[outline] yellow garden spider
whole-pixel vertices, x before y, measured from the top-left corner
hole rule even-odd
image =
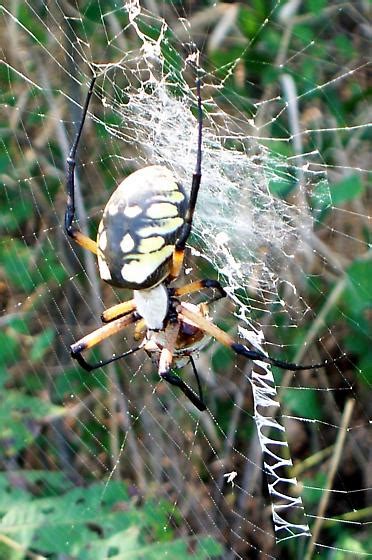
[[[67,206],[65,216],[65,228],[68,235],[84,248],[97,255],[100,276],[103,280],[116,287],[133,289],[134,298],[103,311],[102,320],[106,324],[71,345],[71,354],[85,370],[90,371],[122,358],[142,348],[150,355],[157,367],[160,378],[179,388],[200,411],[206,408],[200,382],[193,358],[193,353],[198,350],[212,337],[238,354],[248,358],[294,371],[321,367],[327,363],[311,365],[299,365],[278,360],[256,350],[252,350],[237,342],[209,320],[206,304],[194,305],[182,302],[180,297],[205,289],[215,289],[218,295],[214,300],[227,295],[217,280],[202,279],[181,287],[170,287],[171,283],[178,278],[182,269],[186,244],[191,232],[194,212],[201,180],[202,142],[202,108],[200,78],[196,80],[198,119],[198,131],[196,165],[189,198],[171,171],[163,165],[152,165],[133,172],[121,182],[108,201],[98,228],[97,241],[92,240],[73,225],[75,214],[74,191],[74,175],[77,151],[94,86],[97,76],[93,76],[83,108],[79,127],[67,160]],[[135,323],[135,338],[141,341],[139,345],[124,353],[91,365],[83,358],[82,353],[125,328]],[[198,395],[192,391],[178,375],[172,371],[172,366],[181,367],[187,363],[191,364],[198,386]]]

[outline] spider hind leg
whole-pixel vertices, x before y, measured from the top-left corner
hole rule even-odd
[[[232,337],[201,315],[190,310],[181,304],[178,310],[180,320],[189,319],[202,330],[214,338],[223,345],[229,347],[237,354],[242,355],[254,361],[260,361],[283,369],[287,369],[292,371],[296,371],[321,368],[328,364],[337,362],[339,358],[316,364],[308,364],[304,365],[287,362],[277,359],[271,357],[258,350],[252,350],[241,344],[236,342]]]
[[[182,379],[171,370],[174,358],[174,354],[176,346],[176,342],[179,334],[180,327],[180,323],[178,320],[177,323],[169,323],[165,330],[166,343],[160,353],[158,371],[160,377],[169,383],[179,388],[185,395],[200,411],[204,411],[206,407],[201,390],[200,383],[197,373],[196,374],[199,390],[199,397],[186,385]],[[193,363],[194,375],[196,371],[195,366]]]
[[[185,395],[200,411],[204,411],[206,409],[206,405],[203,399],[198,397],[183,381],[183,380],[174,373],[169,370],[164,372],[160,373],[161,378],[173,385],[179,388]]]

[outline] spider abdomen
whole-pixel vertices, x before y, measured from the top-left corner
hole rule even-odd
[[[98,248],[98,261],[101,278],[112,285],[136,290],[150,288],[156,285],[169,275],[174,246],[184,222],[187,205],[185,192],[170,170],[163,166],[157,165],[143,168],[131,174],[119,184],[106,205],[98,230],[97,240]]]

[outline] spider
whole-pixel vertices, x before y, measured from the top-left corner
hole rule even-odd
[[[65,216],[65,228],[68,235],[83,248],[97,255],[100,278],[113,286],[133,290],[133,299],[118,304],[105,310],[101,317],[104,325],[71,345],[71,354],[85,370],[91,371],[123,358],[140,349],[145,350],[156,364],[160,378],[179,388],[192,403],[201,411],[206,409],[201,385],[192,355],[197,351],[211,338],[232,349],[235,353],[251,359],[294,371],[322,367],[327,363],[308,365],[299,365],[279,360],[237,342],[228,334],[211,322],[206,304],[195,305],[183,302],[180,297],[206,289],[213,289],[216,295],[211,301],[226,296],[226,292],[217,280],[201,279],[180,287],[171,287],[172,282],[178,278],[182,270],[186,245],[192,229],[193,218],[202,176],[202,139],[203,119],[200,77],[196,78],[197,116],[198,133],[197,140],[196,165],[192,178],[189,198],[172,171],[163,165],[151,165],[135,171],[121,182],[111,196],[105,208],[98,228],[97,242],[86,236],[73,222],[75,217],[74,182],[76,155],[97,76],[93,75],[82,111],[80,123],[67,160],[67,204]],[[142,342],[130,350],[107,360],[92,364],[86,361],[82,353],[131,325],[135,325],[134,338]],[[187,363],[191,364],[198,386],[198,395],[172,370],[173,366],[182,367]]]

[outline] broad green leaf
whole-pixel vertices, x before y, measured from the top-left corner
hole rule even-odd
[[[292,190],[296,186],[296,181],[294,180],[277,179],[276,178],[269,181],[269,189],[271,193],[281,198],[285,198]]]
[[[320,181],[314,190],[311,195],[311,204],[312,210],[314,214],[318,221],[321,221],[327,211],[331,209],[333,205],[328,181]]]
[[[24,504],[28,504],[35,498],[25,489],[32,487],[37,488],[38,494],[43,496],[54,495],[58,492],[64,492],[71,487],[72,483],[67,478],[64,473],[57,471],[40,471],[12,470],[12,473],[0,473],[0,515],[6,514],[9,510],[17,505]]]
[[[347,270],[347,285],[343,295],[343,299],[347,308],[349,308],[352,315],[360,314],[366,309],[372,307],[372,260],[357,260]]]
[[[86,554],[79,554],[79,558],[83,560],[95,560],[98,558],[110,558],[110,560],[161,560],[165,558],[176,558],[180,560],[201,560],[220,557],[222,553],[222,547],[216,541],[209,537],[196,537],[179,539],[164,543],[160,542],[142,543],[139,537],[139,529],[132,526],[129,530],[115,534],[111,539],[96,541],[88,546]]]
[[[346,202],[354,199],[361,195],[363,191],[363,187],[360,176],[356,175],[351,175],[336,183],[330,185],[330,194],[333,206],[339,206]]]
[[[363,192],[363,186],[360,178],[356,175],[351,175],[336,183],[331,184],[326,181],[319,182],[312,194],[311,199],[313,209],[316,210],[316,217],[320,220],[334,207],[342,205],[360,196]]]
[[[129,498],[124,485],[118,482],[110,482],[106,485],[99,484],[86,488],[76,488],[59,497],[36,499],[31,502],[17,503],[17,507],[11,507],[1,520],[0,531],[17,541],[31,546],[44,554],[65,554],[80,560],[95,560],[99,558],[111,558],[131,560],[159,560],[165,557],[184,559],[208,559],[222,554],[221,546],[211,538],[194,536],[186,539],[169,540],[167,533],[173,534],[169,524],[169,513],[175,507],[163,502],[146,502],[145,506],[138,507]],[[156,528],[163,530],[153,533]],[[154,539],[155,533],[159,536]]]
[[[64,413],[64,409],[42,400],[36,397],[25,395],[18,391],[12,390],[0,393],[0,444],[1,454],[10,457],[29,445],[33,442],[39,433],[39,421],[52,414],[56,416]]]
[[[24,485],[18,482],[22,479],[18,479],[18,481],[15,473],[10,474],[8,473],[0,473],[0,515],[4,515],[8,512],[10,508],[13,508],[19,504],[29,503],[32,499],[32,496],[26,490]],[[17,484],[11,482],[17,479]]]
[[[303,418],[315,419],[319,420],[323,418],[322,412],[319,401],[318,392],[312,389],[306,389],[298,390],[293,388],[289,388],[284,392],[283,399],[285,404],[293,413],[297,414]]]

